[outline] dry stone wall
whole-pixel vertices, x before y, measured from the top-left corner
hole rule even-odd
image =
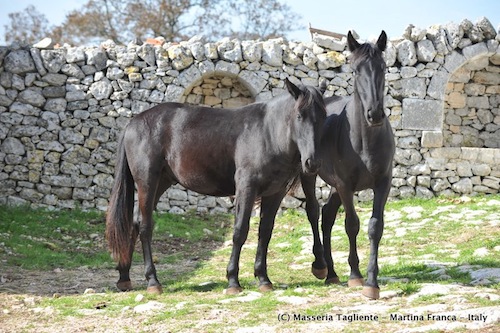
[[[266,100],[284,92],[285,77],[296,83],[318,86],[325,80],[329,88],[325,95],[350,95],[353,91],[353,76],[348,60],[346,41],[316,35],[311,42],[291,42],[281,39],[262,41],[243,41],[226,39],[210,44],[197,37],[177,44],[164,42],[160,37],[154,43],[119,45],[107,42],[95,47],[70,47],[52,48],[40,45],[30,46],[15,44],[0,48],[0,204],[28,204],[34,206],[62,208],[76,207],[106,209],[113,181],[113,168],[118,136],[131,117],[159,103],[176,101],[220,107],[235,107],[255,101]],[[402,39],[390,41],[385,54],[387,66],[385,108],[394,130],[397,147],[391,198],[490,193],[499,193],[500,168],[499,129],[500,53],[498,32],[487,19],[483,18],[475,23],[465,20],[459,24],[436,25],[425,29],[408,26]],[[233,208],[232,198],[218,198],[203,196],[176,185],[167,191],[159,203],[159,210],[181,213],[191,209],[206,212],[226,212]],[[292,196],[287,196],[283,202],[283,208],[303,207],[303,194],[300,190]],[[317,179],[317,195],[322,202],[328,198],[329,187]],[[357,193],[359,201],[372,200],[372,190]]]

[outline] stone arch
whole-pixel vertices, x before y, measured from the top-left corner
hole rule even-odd
[[[166,101],[183,102],[187,92],[191,92],[194,87],[207,78],[214,77],[226,77],[239,82],[250,94],[255,101],[267,86],[268,81],[252,71],[246,70],[240,70],[240,67],[236,64],[223,61],[219,61],[215,64],[210,61],[205,61],[191,66],[180,73],[176,81],[168,85],[165,97]]]
[[[422,146],[430,148],[446,146],[445,137],[447,115],[445,111],[447,106],[448,92],[450,85],[450,81],[454,81],[454,76],[469,65],[480,59],[493,59],[494,66],[500,65],[500,45],[494,40],[487,40],[487,41],[475,44],[459,49],[454,50],[444,58],[443,65],[435,72],[430,81],[427,88],[427,95],[434,99],[421,100],[417,99],[412,100],[408,99],[403,101],[403,129],[422,130]],[[499,70],[496,75],[500,75]],[[405,111],[407,116],[405,121]]]
[[[444,102],[443,129],[443,145],[449,147],[500,148],[500,126],[492,120],[496,117],[500,117],[500,54],[496,52],[482,52],[471,57],[450,75],[446,88]]]
[[[215,74],[203,76],[200,80],[193,84],[191,88],[186,89],[181,101],[189,104],[202,105],[211,107],[234,108],[252,103],[255,100],[250,91],[237,77],[231,77],[213,73]]]

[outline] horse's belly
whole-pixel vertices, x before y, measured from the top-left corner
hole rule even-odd
[[[235,194],[235,190],[234,181],[226,179],[212,179],[208,177],[197,175],[193,175],[188,177],[182,177],[178,180],[181,185],[186,188],[190,190],[201,194],[213,196],[230,196]]]
[[[298,174],[296,170],[283,170],[275,169],[272,173],[263,172],[259,180],[260,186],[258,186],[258,196],[263,197],[272,195],[289,188],[294,180]]]

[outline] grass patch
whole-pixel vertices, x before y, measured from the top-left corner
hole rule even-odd
[[[12,207],[0,206],[0,256],[9,265],[19,266],[26,269],[52,269],[58,267],[73,268],[82,266],[99,267],[109,267],[109,256],[104,241],[104,213],[94,211],[86,212],[77,209],[73,210],[49,211],[41,209],[31,209],[24,207]]]
[[[471,198],[467,203],[453,199],[417,199],[389,202],[386,207],[386,226],[380,247],[379,265],[381,291],[396,291],[396,296],[370,303],[359,295],[359,288],[349,288],[345,286],[349,273],[347,261],[348,241],[344,228],[344,213],[340,212],[332,232],[332,243],[336,270],[344,284],[340,286],[327,286],[313,277],[310,271],[313,259],[311,231],[305,213],[289,210],[277,217],[268,255],[268,272],[276,291],[247,302],[240,302],[238,298],[252,295],[258,288],[253,274],[258,234],[258,218],[252,218],[249,235],[241,254],[240,265],[240,280],[245,291],[239,296],[224,295],[223,291],[227,285],[225,273],[231,250],[233,215],[210,216],[192,213],[185,215],[155,214],[153,254],[157,257],[159,278],[164,288],[163,295],[146,295],[145,284],[137,286],[138,290],[127,293],[106,292],[91,295],[67,295],[57,298],[43,297],[37,306],[54,308],[57,313],[48,319],[36,317],[48,327],[50,321],[63,325],[69,317],[82,323],[93,318],[102,319],[103,327],[111,322],[132,322],[143,331],[201,331],[208,332],[233,331],[239,327],[250,327],[254,330],[263,325],[281,331],[308,331],[310,322],[278,322],[278,313],[311,315],[360,313],[370,305],[377,311],[385,306],[396,312],[418,306],[444,302],[452,305],[455,300],[436,294],[417,297],[405,297],[417,294],[426,283],[466,285],[471,283],[470,274],[459,267],[465,264],[496,268],[500,266],[498,255],[500,230],[481,217],[497,215],[498,207],[487,204],[488,200],[500,200],[500,196]],[[5,264],[37,270],[61,267],[68,269],[82,265],[112,269],[114,265],[109,256],[104,239],[104,215],[98,212],[68,211],[52,212],[22,208],[0,207],[0,256]],[[369,250],[367,223],[371,214],[371,205],[361,204],[358,210],[361,224],[358,245],[361,273],[366,273]],[[382,321],[375,326],[369,322],[343,326],[342,331],[394,331],[395,322]],[[146,315],[135,313],[133,307],[153,300],[165,305],[163,309]],[[465,298],[469,307],[498,305],[498,301],[486,299],[470,292]],[[140,244],[132,267],[138,267],[142,278],[142,258]],[[500,283],[475,287],[488,293],[499,290]],[[290,304],[283,300],[282,296],[308,299],[304,303]],[[137,327],[121,326],[109,327],[109,331],[132,331]],[[474,254],[479,247],[486,249],[481,257]],[[141,293],[146,297],[140,302],[135,299]],[[28,243],[33,251],[23,251]],[[0,304],[6,295],[0,291]],[[115,275],[109,285],[115,282]]]
[[[154,215],[155,225],[153,234],[160,238],[164,235],[167,235],[172,238],[180,238],[191,241],[197,241],[208,238],[217,241],[223,241],[228,229],[232,224],[233,216],[229,214],[206,215],[198,214],[194,212],[189,212],[183,215],[180,215],[164,213],[155,213]]]
[[[52,211],[22,207],[0,206],[0,258],[9,265],[17,266],[27,269],[49,270],[60,267],[68,269],[84,266],[95,268],[111,268],[115,265],[110,258],[105,239],[105,213],[96,211],[84,211],[77,209]],[[165,213],[155,215],[155,222],[153,242],[157,252],[167,254],[158,258],[160,263],[174,263],[187,257],[193,257],[192,250],[196,251],[195,258],[204,259],[209,255],[212,248],[225,239],[228,228],[232,219],[231,215],[221,215],[205,216],[192,213],[183,216]],[[138,246],[134,256],[134,262],[142,262],[142,249]]]

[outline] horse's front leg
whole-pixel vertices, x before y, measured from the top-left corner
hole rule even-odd
[[[239,282],[239,261],[242,247],[246,240],[248,235],[250,219],[253,206],[255,202],[256,195],[253,187],[244,183],[238,187],[237,183],[235,213],[235,219],[233,235],[233,246],[227,270],[228,287],[226,291],[227,294],[236,294],[241,292],[242,288]]]
[[[345,228],[349,241],[349,253],[348,260],[351,270],[348,282],[348,287],[362,286],[364,282],[362,275],[359,268],[359,259],[357,251],[357,238],[360,228],[360,223],[359,218],[355,210],[353,199],[353,191],[344,191],[338,193],[340,194],[345,211]]]
[[[319,232],[319,227],[318,223],[319,217],[319,205],[316,196],[316,190],[315,186],[316,182],[316,175],[309,175],[301,174],[301,184],[305,195],[306,207],[306,211],[313,235],[313,254],[315,258],[311,269],[314,276],[319,279],[326,279],[328,271],[321,240]]]
[[[334,269],[334,264],[332,256],[331,233],[334,224],[336,219],[337,212],[340,207],[341,203],[340,197],[333,187],[332,187],[329,198],[327,202],[322,209],[322,227],[324,254],[325,259],[327,266],[328,271],[325,283],[328,284],[339,284],[340,280]]]
[[[272,283],[269,278],[267,272],[267,257],[268,247],[271,237],[275,221],[276,214],[279,208],[281,202],[286,192],[280,192],[272,196],[262,197],[261,202],[261,207],[258,244],[254,269],[254,275],[259,281],[259,290],[264,292],[273,290]]]
[[[370,255],[367,272],[367,279],[363,291],[363,295],[369,298],[376,299],[380,297],[380,290],[377,279],[379,270],[378,263],[378,254],[379,244],[383,233],[384,225],[384,221],[383,217],[385,205],[389,194],[391,184],[389,180],[386,179],[379,184],[374,190],[374,198],[372,216],[369,221],[368,230],[368,234],[370,242]]]

